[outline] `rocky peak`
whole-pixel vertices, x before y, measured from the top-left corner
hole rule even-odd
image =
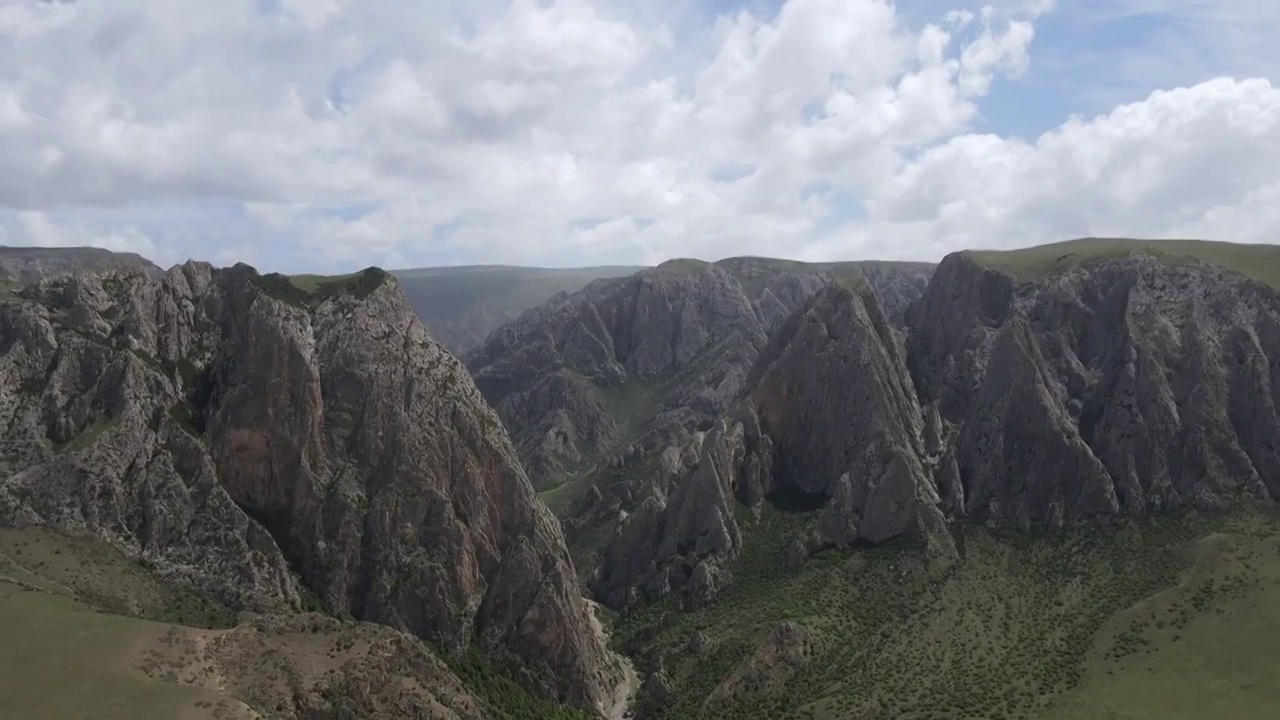
[[[1146,252],[1089,258],[1060,270],[1019,275],[973,252],[948,256],[910,311],[905,334],[885,317],[877,294],[865,283],[842,283],[820,290],[773,332],[744,379],[740,403],[724,415],[725,430],[702,439],[698,469],[677,473],[619,527],[598,571],[597,591],[610,604],[691,587],[692,570],[715,571],[737,552],[740,528],[722,521],[711,487],[718,485],[750,507],[768,500],[784,510],[817,511],[816,525],[792,541],[787,562],[797,564],[819,546],[877,543],[908,533],[923,537],[934,559],[955,556],[945,519],[972,516],[1008,525],[1058,527],[1098,518],[1157,512],[1188,505],[1215,510],[1239,497],[1280,498],[1280,428],[1276,415],[1280,336],[1280,296],[1275,289],[1215,265]],[[659,549],[690,536],[681,527],[696,527],[701,536],[734,538],[734,542],[702,545],[708,552],[674,556]],[[732,437],[731,464],[710,483],[702,467]]]
[[[536,498],[505,431],[460,364],[429,337],[389,275],[374,268],[305,293],[280,275],[261,275],[244,264],[222,270],[191,262],[155,278],[132,272],[82,275],[41,284],[0,304],[0,379],[4,391],[0,523],[86,528],[155,566],[160,573],[199,588],[236,607],[267,609],[296,606],[302,593],[315,594],[333,611],[394,626],[453,649],[475,645],[497,657],[543,696],[599,708],[611,689],[611,660],[576,589],[576,576],[557,522]]]
[[[967,253],[947,257],[911,315],[911,366],[924,403],[937,403],[944,421],[956,430],[942,467],[944,495],[950,507],[1016,524],[1058,525],[1096,516],[1149,512],[1188,504],[1216,508],[1236,494],[1276,496],[1277,476],[1274,358],[1280,357],[1280,298],[1274,289],[1217,266],[1142,252],[1085,263],[1060,272],[1023,279]]]
[[[736,258],[713,263],[685,259],[673,260],[626,278],[596,281],[575,295],[556,298],[499,330],[467,359],[479,387],[497,408],[538,484],[550,483],[650,432],[661,438],[680,434],[674,428],[705,427],[727,410],[740,391],[748,371],[772,331],[823,287],[865,274],[866,281],[900,297],[919,291],[926,266],[839,264],[814,265],[757,258]]]
[[[687,588],[690,597],[713,595],[723,564],[738,552],[741,532],[732,514],[734,497],[752,507],[767,499],[785,508],[824,508],[816,545],[848,545],[859,541],[880,542],[916,530],[947,547],[937,495],[925,458],[922,414],[907,370],[900,337],[881,312],[875,292],[865,285],[856,290],[833,284],[820,291],[771,336],[750,372],[735,411],[694,443],[700,460],[671,481],[669,492],[656,492],[620,525],[598,568],[596,591],[606,604],[619,608],[637,597],[652,597]]]

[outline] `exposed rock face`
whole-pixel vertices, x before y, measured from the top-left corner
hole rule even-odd
[[[1280,346],[1280,297],[1273,289],[1219,268],[1195,262],[1171,263],[1146,254],[1102,261],[1036,282],[1019,282],[961,252],[944,260],[912,315],[911,363],[922,402],[936,405],[945,423],[959,427],[942,463],[939,479],[945,506],[959,513],[988,517],[1016,525],[1056,525],[1123,513],[1141,514],[1186,504],[1215,508],[1235,495],[1280,497],[1280,431],[1275,414]]]
[[[1094,262],[1051,277],[1025,282],[961,253],[947,258],[910,314],[907,339],[885,318],[874,291],[824,288],[772,334],[743,383],[742,401],[726,418],[723,430],[706,435],[695,470],[672,474],[619,528],[598,569],[596,591],[611,606],[680,589],[692,598],[695,571],[700,594],[738,551],[740,531],[720,509],[723,498],[736,498],[751,507],[769,497],[778,505],[822,509],[815,535],[792,539],[786,562],[799,566],[817,546],[881,542],[908,533],[926,538],[932,557],[946,559],[956,553],[945,526],[948,517],[977,516],[1008,525],[1057,527],[1094,518],[1154,512],[1189,504],[1212,510],[1237,497],[1280,498],[1280,427],[1276,415],[1280,338],[1280,293],[1217,267],[1138,255]],[[734,438],[717,475],[702,470],[726,438]],[[687,528],[732,542],[690,544]]]
[[[825,541],[845,545],[858,540],[882,542],[917,526],[917,514],[937,503],[932,484],[923,464],[922,418],[899,340],[883,316],[871,290],[856,292],[834,287],[824,291],[774,335],[752,374],[761,377],[750,391],[752,405],[759,418],[760,431],[771,439],[772,455],[769,491],[829,500],[821,528]]]
[[[735,555],[742,541],[732,513],[734,497],[752,506],[769,497],[784,505],[825,506],[817,544],[846,545],[861,541],[877,543],[916,530],[947,545],[937,494],[925,462],[923,419],[906,365],[900,336],[884,317],[870,287],[857,292],[832,285],[822,290],[775,332],[753,367],[735,413],[702,438],[697,465],[669,480],[666,498],[659,489],[620,526],[598,568],[596,590],[606,604],[620,608],[634,596],[651,597],[684,588],[690,600],[709,600],[721,583],[722,563]]]
[[[221,270],[190,262],[155,280],[141,273],[83,275],[30,287],[0,306],[0,524],[88,528],[152,564],[163,575],[191,584],[236,607],[269,610],[296,607],[302,583],[336,611],[397,627],[454,649],[474,644],[510,659],[524,682],[544,696],[597,707],[608,694],[610,658],[593,629],[556,519],[538,502],[506,434],[460,364],[427,335],[389,275],[370,269],[345,285],[307,296],[278,276],[260,276],[247,265]]]
[[[647,453],[686,439],[676,428],[707,427],[726,411],[740,392],[747,373],[772,331],[819,290],[832,284],[837,277],[861,276],[904,304],[922,292],[929,266],[906,264],[857,264],[808,265],[755,258],[736,258],[713,264],[677,260],[626,278],[597,281],[575,295],[561,295],[497,331],[468,357],[468,365],[485,397],[497,407],[537,485],[553,482],[567,469],[583,467],[587,458],[605,456],[646,432],[654,435],[643,442]]]
[[[597,570],[593,589],[606,605],[619,610],[637,597],[655,598],[688,587],[695,602],[708,602],[714,598],[723,580],[718,564],[734,556],[741,544],[741,536],[733,515],[733,497],[746,451],[741,423],[727,429],[720,423],[709,434],[695,436],[684,449],[670,448],[666,453],[683,455],[649,488],[651,493],[617,529]]]

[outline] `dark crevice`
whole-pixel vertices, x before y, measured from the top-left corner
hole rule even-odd
[[[809,493],[785,483],[766,495],[765,499],[777,509],[783,512],[804,513],[821,509],[827,504],[829,499],[825,493]]]

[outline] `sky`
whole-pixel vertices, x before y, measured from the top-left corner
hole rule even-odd
[[[1020,247],[1084,236],[1182,237],[1280,243],[1280,2],[1253,0],[489,0],[0,0],[0,245],[89,245],[140,253],[165,266],[191,258],[285,272],[343,272],[358,268],[497,263],[554,266],[656,263],[672,257],[772,256],[799,259],[938,259],[955,249]]]

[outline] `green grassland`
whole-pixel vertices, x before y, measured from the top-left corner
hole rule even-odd
[[[1146,240],[1115,238],[1085,238],[1009,251],[971,251],[972,256],[981,263],[1008,271],[1021,278],[1032,279],[1066,271],[1089,263],[1144,252],[1164,257],[1171,261],[1192,259],[1218,265],[1274,287],[1280,287],[1280,246],[1193,240]]]
[[[208,714],[191,714],[186,717],[246,717],[231,713],[232,706],[213,692],[190,686],[181,686],[146,677],[131,667],[130,656],[135,646],[157,636],[165,626],[144,620],[102,613],[71,599],[22,586],[0,579],[0,634],[4,647],[0,654],[0,712],[6,717],[51,720],[102,720],[179,717],[182,713],[208,707]]]
[[[289,717],[297,689],[324,687],[355,667],[361,675],[350,678],[351,692],[382,695],[390,705],[400,696],[450,691],[435,687],[401,686],[395,679],[378,686],[380,660],[367,655],[390,632],[380,626],[349,622],[325,624],[298,614],[299,630],[265,636],[251,629],[259,619],[247,613],[238,616],[188,590],[170,586],[121,553],[92,537],[71,537],[42,528],[0,529],[0,717],[48,720],[132,720],[139,718],[191,720],[240,720]],[[586,713],[540,702],[475,651],[459,658],[437,651],[495,720],[590,720]],[[340,713],[323,717],[357,717]]]
[[[736,581],[710,606],[683,612],[672,599],[622,614],[616,621],[615,640],[644,673],[661,667],[675,685],[675,698],[656,718],[972,720],[1133,718],[1274,717],[1280,703],[1280,565],[1280,518],[1274,510],[1245,509],[1222,516],[1124,520],[1114,527],[1088,527],[1057,534],[1022,534],[963,524],[956,529],[962,558],[950,567],[929,566],[920,547],[905,539],[867,550],[825,550],[799,570],[787,570],[783,550],[815,517],[768,509],[748,530],[742,555],[729,567]],[[753,657],[770,630],[785,620],[798,624],[812,639],[803,656],[763,674]]]

